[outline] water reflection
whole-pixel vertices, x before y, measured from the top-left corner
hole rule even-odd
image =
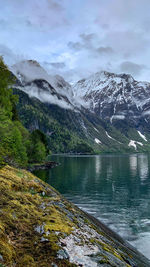
[[[98,154],[95,158],[95,171],[97,175],[98,178],[101,170],[101,157],[98,156]]]
[[[138,162],[137,159],[137,155],[130,155],[129,158],[130,167],[132,175],[132,176],[136,176],[137,172],[137,166]]]
[[[76,157],[58,156],[53,157],[51,159],[61,163],[61,165],[49,171],[45,171],[35,172],[38,176],[49,183],[53,186],[72,202],[101,220],[123,236],[127,240],[136,245],[146,256],[150,258],[146,251],[142,251],[142,245],[145,239],[146,244],[150,249],[150,174],[149,170],[150,166],[150,156],[147,154],[133,154],[129,155],[114,155],[92,156],[80,156]]]
[[[112,171],[113,173],[112,169],[112,165],[110,164],[107,168],[107,178],[108,180],[112,178]]]
[[[138,157],[138,164],[139,170],[139,174],[141,181],[142,181],[148,178],[149,171],[148,160],[148,155],[144,154],[140,154]]]

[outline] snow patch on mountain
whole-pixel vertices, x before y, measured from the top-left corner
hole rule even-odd
[[[134,150],[137,150],[137,144],[141,146],[142,146],[144,145],[140,142],[132,140],[131,139],[128,145],[129,147],[133,147],[132,146],[136,149]]]
[[[143,143],[137,141],[135,142],[141,146],[143,146]]]
[[[128,145],[129,147],[133,147],[132,146],[136,149],[135,150],[137,149],[136,142],[137,141],[131,140],[130,141]]]
[[[110,136],[106,130],[106,134],[108,138],[115,140],[115,139]]]
[[[99,132],[94,126],[94,130],[98,132],[99,134]]]
[[[110,119],[111,124],[113,120],[124,120],[125,118],[125,116],[123,115],[113,115]]]
[[[113,140],[119,143],[119,144],[123,144],[122,143],[113,138],[109,135],[107,131],[106,130],[106,134],[108,138]]]
[[[95,142],[98,144],[102,144],[102,142],[97,138],[95,138]]]
[[[143,140],[147,142],[147,140],[145,136],[139,131],[137,131],[140,136]]]

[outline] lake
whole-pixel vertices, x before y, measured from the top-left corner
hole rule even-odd
[[[150,259],[150,155],[146,154],[106,154],[108,155],[85,156],[73,156],[63,155],[51,156],[50,160],[58,161],[60,165],[50,170],[40,170],[34,172],[37,176],[51,185],[55,188],[69,200],[85,211],[91,214],[103,222],[129,242]]]

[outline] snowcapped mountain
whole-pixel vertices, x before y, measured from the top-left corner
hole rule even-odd
[[[129,124],[135,127],[139,128],[145,127],[149,128],[150,116],[150,83],[146,82],[139,82],[133,79],[132,75],[122,74],[119,75],[103,71],[90,76],[89,78],[81,80],[73,86],[74,95],[83,99],[90,104],[90,110],[96,113],[101,118],[114,124],[118,124],[117,120],[122,121],[128,121]]]
[[[27,93],[30,97],[34,97],[38,98],[41,102],[55,104],[65,109],[73,109],[77,106],[74,100],[73,96],[73,92],[70,84],[65,81],[62,77],[57,75],[53,76],[48,74],[45,69],[41,67],[41,65],[36,61],[32,60],[28,60],[26,61],[22,61],[12,66],[10,69],[15,76],[16,76],[18,80],[16,85],[14,86],[21,90]]]
[[[96,151],[103,151],[107,152],[114,151],[150,151],[150,83],[135,81],[132,76],[124,74],[119,75],[103,71],[90,76],[88,79],[83,79],[72,86],[64,80],[60,75],[49,75],[38,62],[31,60],[20,62],[11,67],[11,71],[16,78],[16,83],[14,86],[14,93],[18,94],[19,98],[19,102],[17,108],[21,119],[24,126],[30,130],[39,129],[45,133],[48,137],[50,148],[55,152],[67,152],[71,149],[79,144],[86,144]]]

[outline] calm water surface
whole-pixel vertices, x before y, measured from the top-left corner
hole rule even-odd
[[[150,155],[146,154],[115,155],[90,156],[52,156],[51,159],[60,163],[61,165],[48,171],[37,171],[34,173],[54,187],[68,199],[82,209],[96,217],[118,233],[141,251],[146,256],[150,259]]]

